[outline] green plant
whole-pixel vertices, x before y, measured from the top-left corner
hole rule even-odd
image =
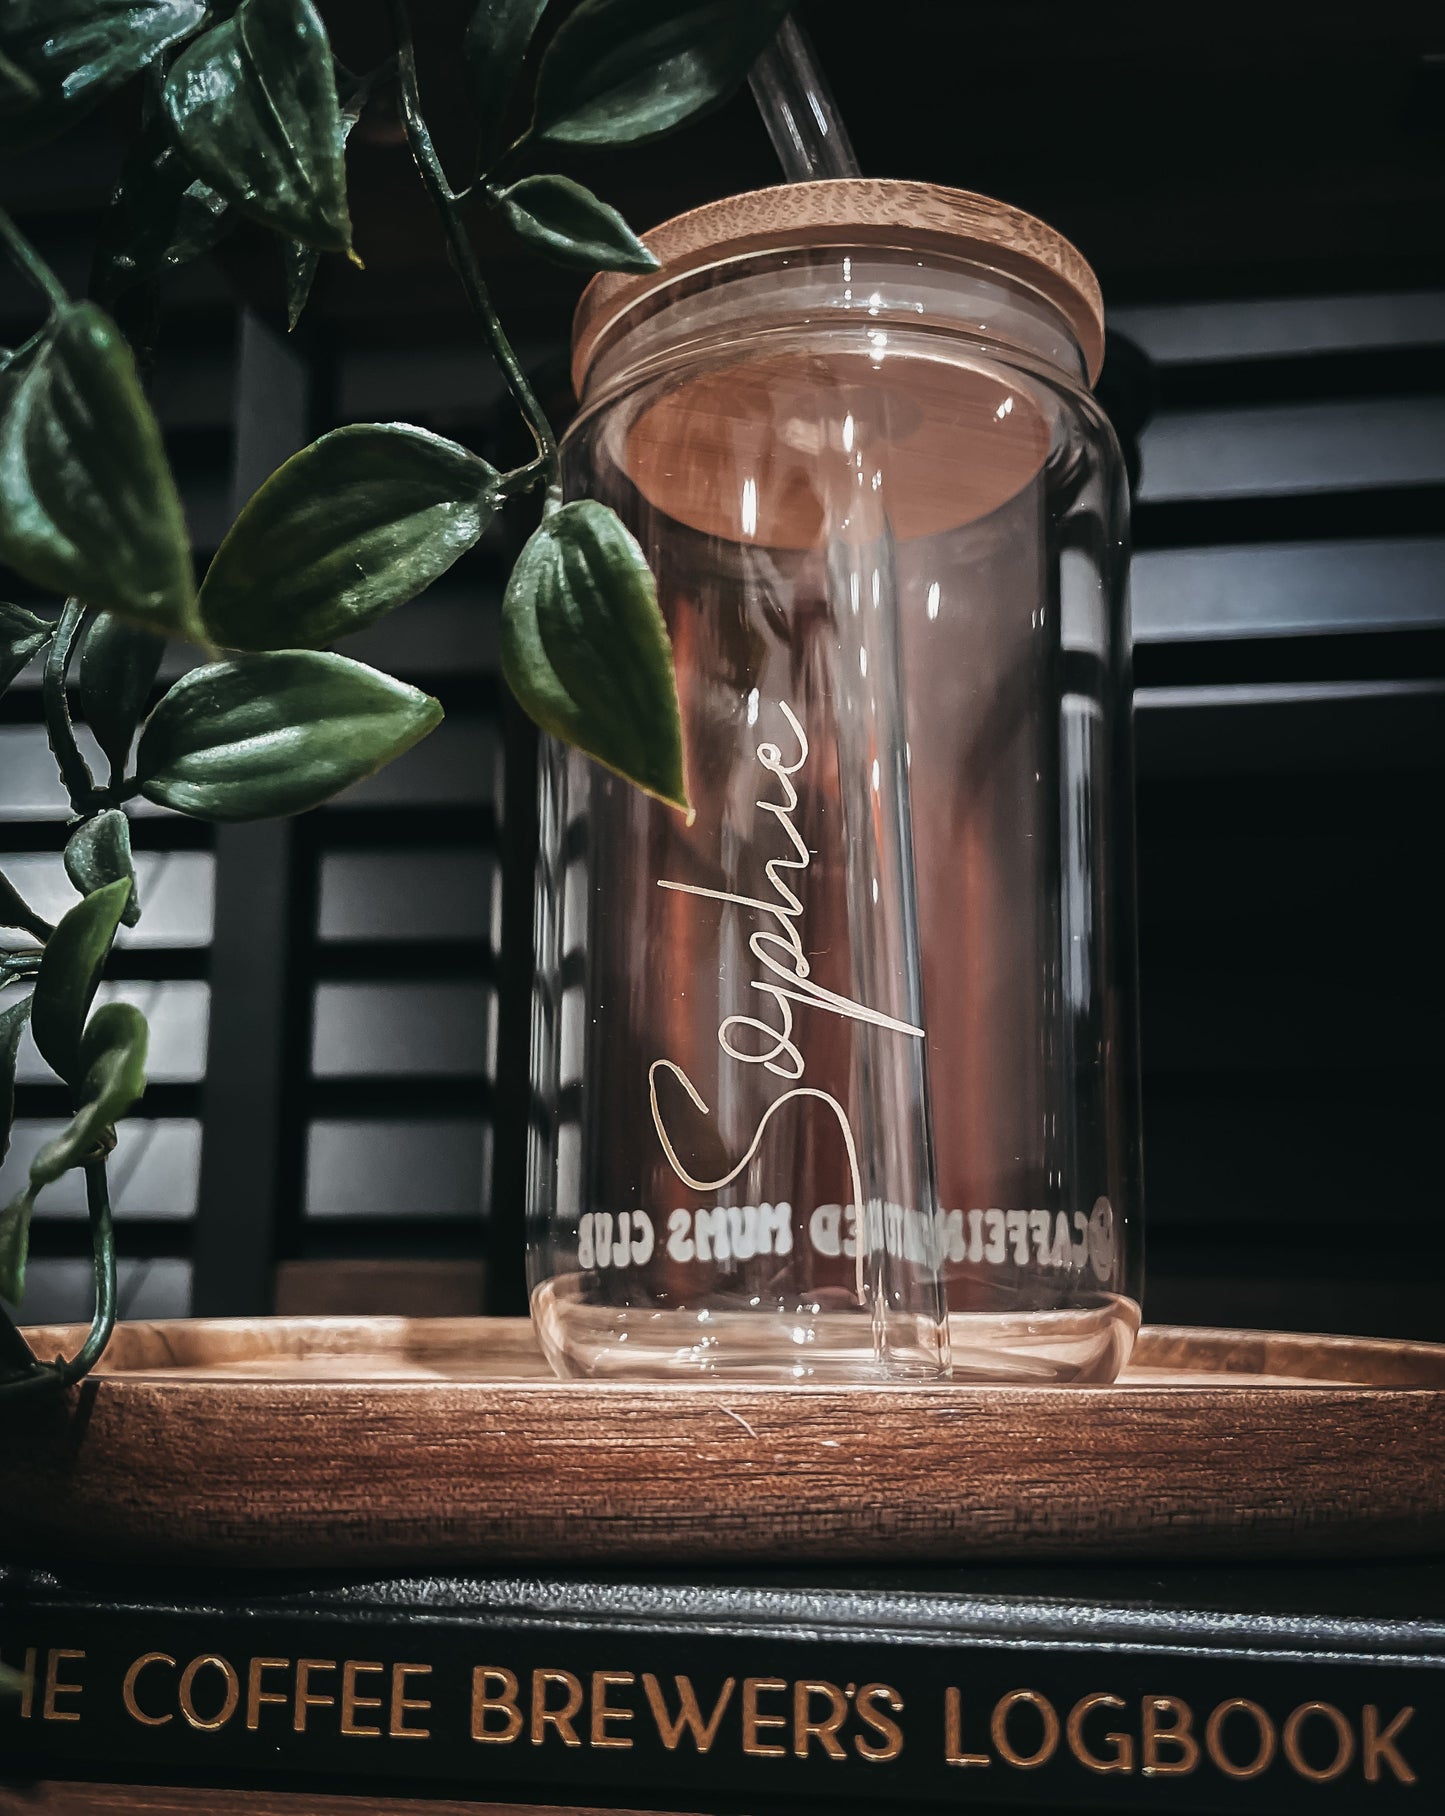
[[[92,1006],[117,929],[140,915],[125,804],[139,796],[197,818],[227,822],[303,812],[400,755],[440,721],[436,700],[326,647],[412,599],[472,546],[503,507],[538,494],[543,518],[517,561],[502,604],[503,669],[514,694],[539,724],[678,809],[688,808],[671,651],[644,555],[614,513],[594,501],[560,502],[556,438],[493,307],[467,225],[472,209],[494,209],[530,247],[580,269],[648,270],[656,261],[618,213],[570,177],[525,170],[539,154],[652,140],[721,103],[787,15],[789,0],[581,0],[540,55],[529,126],[508,145],[501,129],[548,0],[481,0],[464,36],[480,146],[473,176],[455,188],[440,164],[422,109],[406,0],[387,0],[396,54],[386,68],[359,79],[337,65],[313,0],[6,0],[0,19],[0,144],[48,139],[133,78],[144,84],[139,129],[100,232],[88,299],[74,300],[3,211],[0,239],[45,299],[47,316],[23,346],[0,353],[0,560],[62,601],[54,618],[0,604],[0,688],[39,661],[47,733],[73,812],[63,856],[78,902],[53,928],[0,876],[0,921],[29,942],[0,954],[0,1156],[9,1138],[17,1046],[28,1021],[38,1050],[72,1094],[73,1118],[34,1158],[24,1187],[0,1213],[0,1295],[20,1300],[35,1197],[66,1170],[84,1169],[94,1257],[95,1309],[90,1335],[73,1359],[38,1360],[0,1308],[0,1396],[49,1391],[80,1379],[103,1351],[115,1319],[115,1259],[105,1167],[117,1124],[144,1092],[147,1024],[130,1005]],[[345,139],[375,94],[394,84],[412,157],[436,213],[472,313],[534,442],[532,459],[503,472],[469,449],[408,424],[360,424],[327,434],[279,467],[247,502],[197,586],[179,496],[143,383],[156,355],[149,328],[126,335],[117,321],[152,323],[152,289],[247,216],[280,235],[292,327],[302,312],[321,255],[354,254],[344,164]],[[196,644],[205,656],[148,709],[167,638]],[[72,669],[78,659],[80,709],[109,767],[104,782],[93,776],[71,722]]]

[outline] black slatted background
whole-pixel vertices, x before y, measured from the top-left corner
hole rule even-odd
[[[1143,436],[1133,584],[1136,617],[1143,1041],[1152,1318],[1208,1319],[1222,1305],[1231,1321],[1444,1335],[1440,1182],[1442,973],[1438,957],[1445,707],[1445,293],[1409,292],[1118,310],[1114,320],[1154,357],[1159,412]]]
[[[1140,439],[1134,573],[1150,1316],[1445,1336],[1439,858],[1445,731],[1445,269],[1438,244],[1403,227],[1445,189],[1425,14],[1385,5],[1347,39],[1324,13],[1284,6],[1239,27],[1232,65],[1204,52],[1181,96],[1176,26],[1111,10],[1086,42],[1070,9],[1031,3],[970,31],[968,53],[1002,71],[963,131],[944,130],[937,92],[962,27],[950,7],[911,0],[916,42],[861,45],[842,9],[806,9],[867,167],[974,185],[1035,208],[1075,236],[1100,266],[1118,335],[1104,389],[1124,430],[1152,407]],[[142,1003],[153,1020],[153,1084],[115,1159],[125,1309],[133,1316],[294,1308],[519,1309],[535,747],[496,676],[496,607],[511,527],[350,650],[438,693],[449,719],[433,739],[335,805],[291,825],[211,830],[154,812],[134,823],[146,917],[116,955],[113,990]],[[157,402],[199,549],[214,547],[236,499],[297,446],[335,422],[396,417],[490,448],[509,434],[496,388],[456,308],[428,220],[384,121],[350,160],[367,275],[324,269],[311,322],[291,342],[274,330],[275,274],[265,242],[246,237],[172,287]],[[44,907],[67,899],[55,853],[62,817],[32,677],[0,702],[0,849],[6,869]],[[118,123],[105,118],[53,147],[6,161],[3,197],[69,281],[79,286]],[[723,188],[773,180],[767,150],[744,99],[665,155],[619,157],[608,196],[644,224]],[[83,1206],[71,1180],[41,1200],[27,1315],[80,1317],[89,1309]],[[529,362],[563,410],[560,352],[574,285],[507,264],[500,275]],[[10,1182],[65,1105],[26,1059]],[[28,332],[34,304],[10,271],[0,272],[0,342]],[[1332,125],[1329,157],[1298,153],[1301,123]],[[1239,110],[1268,90],[1273,114]]]

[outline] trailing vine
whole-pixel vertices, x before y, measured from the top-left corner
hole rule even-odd
[[[689,806],[671,650],[643,553],[613,512],[594,501],[560,502],[557,440],[493,304],[467,223],[471,207],[489,207],[530,248],[580,270],[651,270],[656,261],[620,215],[574,178],[527,169],[549,152],[648,142],[723,102],[782,23],[790,0],[581,0],[534,55],[547,0],[480,0],[461,43],[479,128],[476,168],[460,188],[446,175],[425,116],[407,0],[386,0],[395,56],[365,78],[340,68],[313,0],[6,0],[0,15],[0,145],[50,140],[128,82],[144,85],[139,127],[99,233],[88,297],[75,299],[3,209],[0,244],[36,289],[45,315],[23,345],[0,352],[0,559],[54,606],[0,604],[0,691],[38,662],[46,732],[71,809],[62,855],[78,899],[54,927],[0,874],[0,925],[21,937],[0,948],[0,1158],[10,1143],[18,1049],[25,1032],[71,1095],[70,1121],[31,1158],[24,1183],[0,1212],[0,1297],[20,1303],[37,1196],[72,1169],[85,1175],[95,1286],[91,1331],[73,1358],[37,1357],[0,1306],[0,1400],[52,1392],[78,1381],[101,1356],[115,1323],[116,1261],[106,1169],[117,1125],[144,1093],[148,1027],[128,1003],[94,1004],[116,932],[141,914],[126,805],[137,799],[218,823],[305,812],[401,755],[442,719],[436,699],[329,647],[415,597],[474,545],[500,510],[540,493],[543,517],[516,561],[502,604],[503,673],[537,723],[682,812]],[[301,317],[322,255],[355,257],[344,161],[346,139],[375,96],[394,85],[409,150],[473,317],[534,443],[530,459],[502,472],[471,448],[407,424],[359,424],[330,431],[284,463],[248,499],[197,584],[181,503],[146,387],[155,358],[156,287],[248,218],[279,236],[291,326]],[[203,657],[154,700],[161,658],[173,638]],[[536,69],[527,128],[503,143],[518,83]],[[108,769],[98,781],[71,719],[74,698]]]

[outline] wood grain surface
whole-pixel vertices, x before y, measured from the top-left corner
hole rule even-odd
[[[648,1385],[556,1381],[547,1372],[526,1320],[349,1319],[172,1322],[122,1326],[99,1374],[61,1400],[16,1410],[0,1451],[0,1521],[10,1541],[42,1557],[328,1565],[559,1560],[663,1563],[784,1560],[1331,1555],[1429,1551],[1445,1545],[1445,1347],[1354,1339],[1145,1327],[1127,1375],[1115,1386],[754,1387],[730,1382]],[[74,1348],[75,1330],[30,1332],[40,1352]]]
[[[548,1805],[442,1800],[419,1801],[406,1798],[326,1795],[246,1790],[47,1782],[21,1788],[0,1786],[0,1816],[641,1816],[645,1813],[588,1804]],[[652,1812],[645,1816],[682,1816],[682,1812]]]

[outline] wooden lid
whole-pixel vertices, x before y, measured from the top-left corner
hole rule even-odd
[[[777,186],[724,198],[664,222],[641,237],[660,261],[661,270],[640,274],[602,273],[591,281],[580,300],[574,321],[572,376],[580,397],[594,356],[621,318],[641,301],[684,275],[754,251],[833,244],[894,246],[971,258],[1028,284],[1060,313],[1083,352],[1090,384],[1097,378],[1103,355],[1103,306],[1098,281],[1074,245],[1035,217],[987,197],[931,184],[866,178],[846,178]]]

